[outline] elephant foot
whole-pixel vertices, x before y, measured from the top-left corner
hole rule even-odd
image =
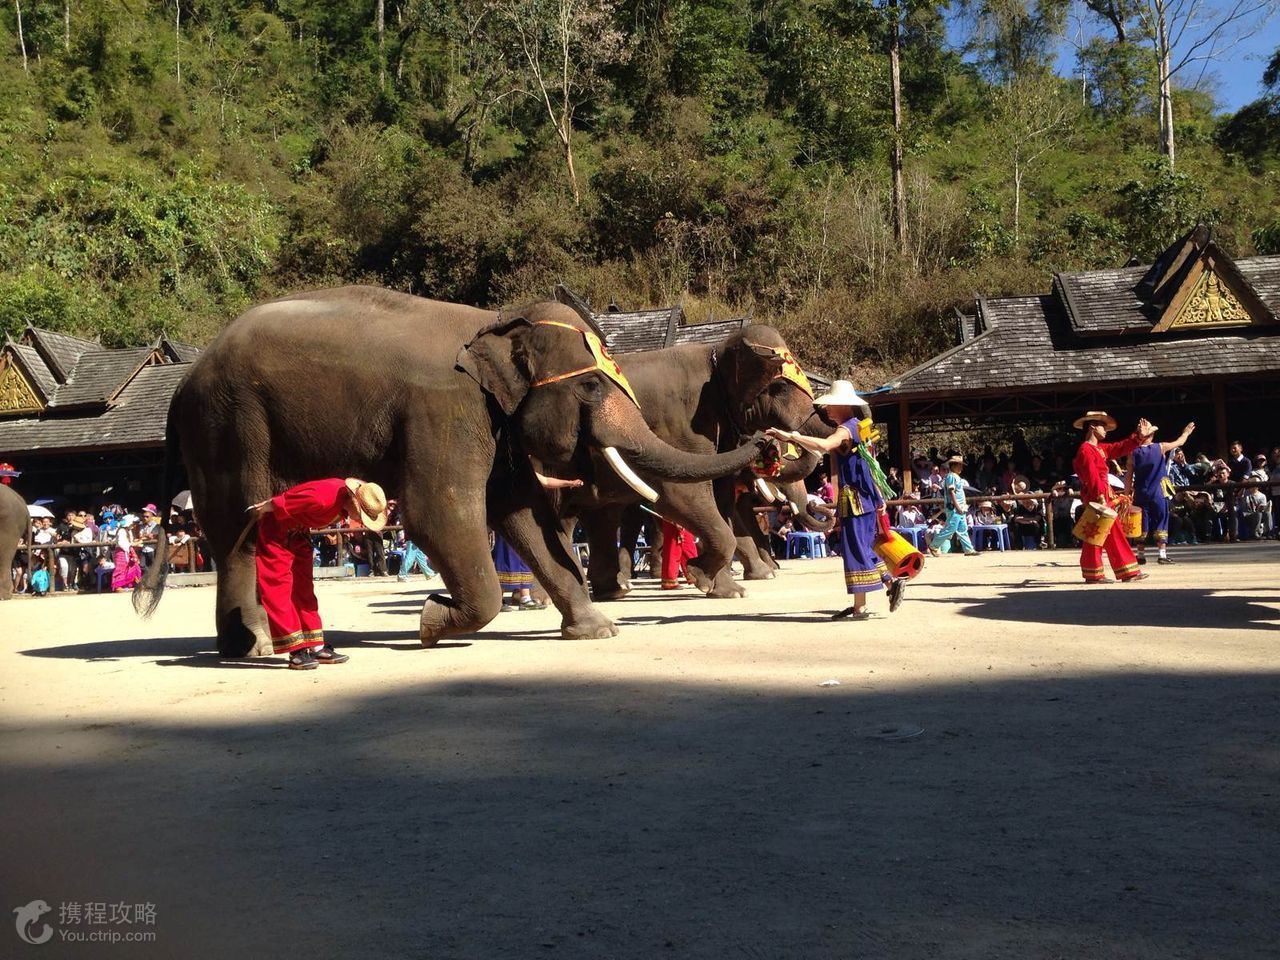
[[[588,639],[607,639],[618,635],[618,630],[612,621],[597,611],[592,610],[587,613],[576,617],[571,621],[567,619],[562,623],[561,634],[563,639],[577,640]]]
[[[774,579],[777,575],[775,570],[769,569],[767,570],[750,570],[745,573],[743,579],[749,581],[756,581]]]
[[[239,607],[218,616],[216,622],[217,639],[216,646],[220,657],[236,659],[254,656],[270,656],[274,652],[269,638],[260,637],[245,625]]]
[[[433,594],[425,601],[420,620],[419,636],[422,647],[433,648],[442,638],[475,632],[497,616],[502,601],[497,596],[482,610],[473,615],[469,615],[449,598],[441,598]]]
[[[593,601],[620,600],[627,596],[631,589],[630,585],[624,586],[614,586],[597,588],[593,586],[591,589],[591,596]]]
[[[746,591],[734,581],[732,574],[727,566],[720,569],[714,579],[710,578],[704,570],[692,564],[688,564],[687,570],[694,580],[696,586],[709,597],[716,598],[737,598],[746,596]]]

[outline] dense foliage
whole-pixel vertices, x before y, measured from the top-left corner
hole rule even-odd
[[[1196,220],[1209,221],[1232,253],[1280,249],[1280,88],[1242,112],[1219,120],[1204,95],[1177,97],[1178,168],[1161,160],[1145,62],[1132,46],[1094,43],[1081,55],[1089,83],[1051,78],[1045,65],[1062,18],[1044,3],[1012,25],[978,6],[971,57],[945,43],[941,7],[916,0],[889,7],[855,0],[372,0],[367,3],[225,0],[151,2],[18,0],[0,19],[0,328],[13,335],[29,322],[129,345],[168,333],[203,341],[248,303],[289,289],[351,281],[375,282],[443,299],[490,304],[538,296],[562,280],[599,304],[656,305],[683,299],[693,317],[749,310],[781,324],[809,364],[867,379],[901,368],[947,344],[952,309],[973,295],[1046,290],[1052,271],[1147,259]],[[892,130],[886,10],[901,12],[907,241],[900,250],[891,227],[888,156]]]

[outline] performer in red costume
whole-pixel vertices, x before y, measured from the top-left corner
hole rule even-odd
[[[1116,504],[1108,479],[1107,460],[1127,456],[1155,431],[1146,419],[1140,419],[1133,434],[1120,442],[1102,443],[1108,432],[1116,429],[1116,420],[1104,411],[1089,411],[1073,423],[1074,427],[1084,431],[1083,441],[1072,463],[1080,483],[1082,500],[1086,503],[1100,503],[1114,509]],[[1080,563],[1085,583],[1106,583],[1102,558],[1104,548],[1116,578],[1123,582],[1145,579],[1147,574],[1140,571],[1137,561],[1123,534],[1122,526],[1118,521],[1111,528],[1102,547],[1085,543],[1082,547]]]
[[[310,670],[321,664],[345,663],[350,657],[337,653],[323,638],[323,627],[313,586],[313,557],[309,530],[330,526],[345,516],[355,525],[379,532],[387,521],[387,500],[381,486],[353,478],[333,478],[303,483],[250,508],[259,518],[256,561],[259,597],[267,616],[275,654],[289,654],[289,669]]]
[[[687,561],[697,556],[697,546],[693,534],[668,520],[662,519],[662,556],[661,589],[677,589],[682,578],[692,583],[687,571]]]

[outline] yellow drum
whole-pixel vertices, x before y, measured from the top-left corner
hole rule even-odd
[[[1073,528],[1073,533],[1077,539],[1094,546],[1102,546],[1117,518],[1117,512],[1101,503],[1089,503],[1085,507],[1080,519]]]
[[[895,531],[891,531],[887,540],[877,540],[873,547],[878,556],[883,560],[892,576],[913,578],[919,574],[923,567],[924,561],[923,554],[908,541]]]
[[[1143,512],[1141,508],[1136,506],[1130,506],[1123,519],[1123,531],[1126,538],[1133,539],[1140,539],[1143,534]]]

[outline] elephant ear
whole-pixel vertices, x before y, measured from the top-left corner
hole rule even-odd
[[[785,362],[772,348],[750,343],[742,334],[735,334],[722,345],[716,361],[716,368],[731,398],[744,406],[750,404],[782,371]]]
[[[456,359],[456,367],[469,375],[488,393],[493,396],[507,416],[514,414],[529,389],[529,377],[518,360],[514,335],[529,325],[527,319],[522,316],[503,318],[500,313],[497,321],[479,331],[459,352]]]

